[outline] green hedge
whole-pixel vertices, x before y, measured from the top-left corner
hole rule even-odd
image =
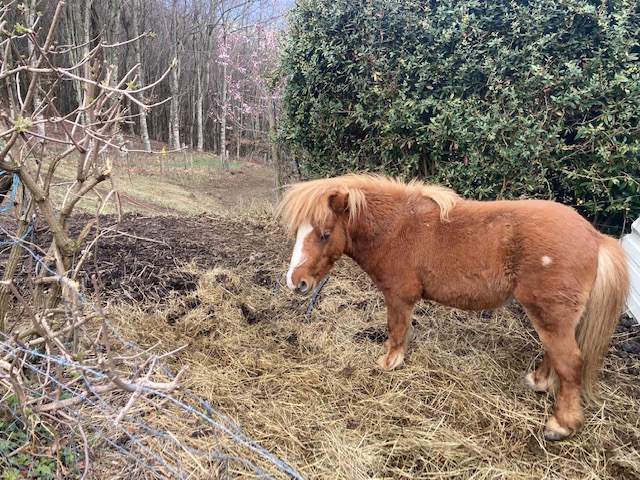
[[[317,177],[357,170],[377,171],[408,177],[421,176],[450,186],[465,196],[482,199],[534,197],[553,198],[578,207],[599,226],[621,226],[627,219],[640,216],[640,9],[637,0],[589,1],[585,0],[541,1],[299,0],[289,19],[290,29],[280,68],[286,80],[281,138],[301,153],[308,176]]]

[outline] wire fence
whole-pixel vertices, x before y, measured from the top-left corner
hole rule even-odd
[[[32,438],[38,431],[38,423],[59,429],[56,434],[45,435],[39,442],[65,437],[57,447],[60,452],[66,451],[68,458],[56,473],[51,469],[51,477],[94,478],[106,467],[113,477],[114,460],[120,463],[122,474],[134,478],[233,478],[232,472],[254,472],[256,477],[273,478],[260,463],[265,463],[292,478],[302,478],[295,470],[245,435],[239,427],[196,395],[188,391],[175,395],[179,387],[180,375],[174,375],[162,366],[161,359],[153,354],[137,369],[140,373],[146,365],[155,376],[166,377],[168,382],[139,381],[151,375],[136,375],[134,380],[117,379],[110,367],[100,369],[93,366],[91,358],[75,359],[47,353],[36,347],[20,346],[16,339],[2,334],[0,342],[0,380],[5,390],[3,397],[5,417],[14,418],[15,427],[29,432]],[[199,444],[208,443],[211,447],[203,449],[176,438],[175,433],[158,428],[147,413],[163,408],[171,416],[178,416],[193,426],[194,431],[204,432],[208,439],[198,436]],[[97,448],[102,457],[99,467],[91,466]],[[122,343],[130,349],[138,352],[137,357],[149,353],[130,344]],[[116,338],[119,334],[103,319],[103,324]],[[111,358],[123,363],[122,353]],[[161,373],[153,371],[152,366],[157,367]],[[70,375],[78,381],[70,382]],[[30,463],[25,468],[36,467]],[[110,456],[112,461],[103,461]],[[5,469],[12,463],[6,462]]]
[[[33,309],[29,297],[29,282],[18,279],[3,280],[0,285],[11,294],[11,306],[4,332],[0,332],[0,466],[1,478],[141,478],[194,479],[233,478],[303,478],[293,468],[246,435],[241,429],[204,399],[180,386],[188,372],[186,366],[175,372],[166,366],[166,360],[179,352],[157,352],[158,346],[142,348],[123,337],[109,320],[109,313],[95,305],[69,280],[58,275],[43,262],[42,255],[26,241],[1,225],[3,251],[18,244],[25,259],[33,263],[37,269],[46,269],[51,282],[59,282],[65,291],[63,304],[54,308]]]

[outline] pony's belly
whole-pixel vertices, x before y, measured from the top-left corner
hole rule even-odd
[[[458,298],[447,301],[443,301],[435,300],[435,301],[444,305],[463,310],[492,310],[500,308],[508,303],[509,297],[506,297],[498,300],[490,299],[466,298]]]
[[[454,288],[449,291],[430,292],[425,292],[424,298],[448,306],[465,310],[491,310],[499,308],[508,303],[512,298],[512,292],[509,290],[488,290],[480,288],[475,288],[470,290],[456,291]]]

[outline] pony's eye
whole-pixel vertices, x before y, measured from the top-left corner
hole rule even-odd
[[[321,241],[325,241],[329,239],[330,235],[330,233],[329,232],[325,232],[321,237]]]

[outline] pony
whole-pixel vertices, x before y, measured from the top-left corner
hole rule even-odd
[[[414,180],[410,182],[374,174],[351,174],[289,185],[276,211],[283,224],[295,240],[287,281],[289,289],[302,295],[311,293],[343,254],[351,257],[368,275],[383,295],[387,310],[388,339],[385,352],[376,363],[386,372],[401,365],[413,334],[411,319],[415,303],[421,298],[464,310],[491,310],[503,306],[515,298],[521,304],[538,334],[545,352],[538,368],[525,376],[523,383],[535,391],[556,394],[556,407],[544,426],[545,439],[556,441],[572,436],[584,426],[582,396],[593,398],[598,375],[616,325],[623,311],[629,286],[629,275],[625,254],[618,241],[597,231],[572,208],[552,201],[531,199],[521,200],[476,201],[464,199],[448,188]]]

